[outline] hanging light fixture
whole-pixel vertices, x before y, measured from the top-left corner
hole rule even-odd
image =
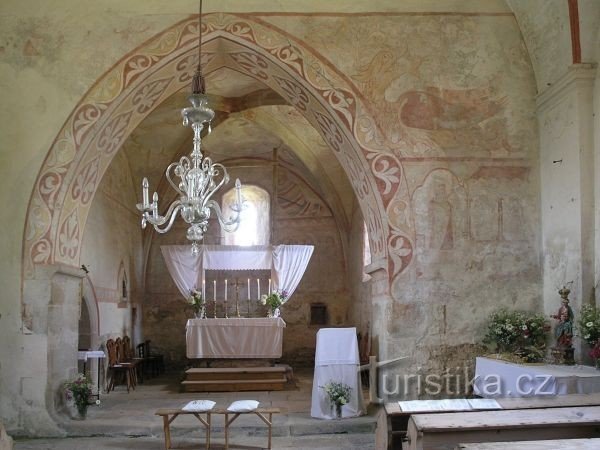
[[[189,226],[186,238],[192,242],[192,252],[197,253],[199,243],[206,232],[212,208],[223,230],[230,232],[238,228],[243,201],[241,194],[241,184],[238,178],[235,183],[236,193],[236,202],[231,206],[232,214],[228,219],[224,218],[219,203],[211,198],[221,187],[229,182],[229,176],[225,167],[219,163],[213,163],[212,159],[203,155],[201,147],[201,132],[207,124],[208,135],[211,131],[211,122],[214,117],[214,111],[209,107],[201,64],[202,24],[202,0],[200,0],[198,22],[198,65],[192,81],[192,93],[187,100],[193,105],[182,109],[183,126],[191,126],[194,133],[193,149],[189,157],[184,155],[180,160],[169,165],[165,172],[167,181],[180,196],[169,207],[164,217],[159,214],[157,191],[153,193],[152,203],[149,202],[149,185],[147,177],[142,180],[142,203],[136,206],[142,213],[142,224],[143,230],[149,222],[158,233],[167,233],[171,228],[178,213]],[[174,176],[180,180],[174,182]]]

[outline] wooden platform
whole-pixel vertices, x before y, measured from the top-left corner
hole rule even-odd
[[[273,367],[251,367],[229,368],[196,368],[188,369],[185,373],[187,378],[181,383],[187,392],[221,392],[244,391],[261,391],[284,390],[287,381],[286,372],[286,367],[280,366]]]

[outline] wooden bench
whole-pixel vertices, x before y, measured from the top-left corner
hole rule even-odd
[[[573,407],[520,410],[501,410],[474,412],[427,414],[412,415],[409,421],[407,438],[409,450],[451,450],[461,443],[497,442],[534,440],[540,438],[553,439],[595,438],[600,436],[600,406],[591,407]]]
[[[280,412],[280,408],[258,408],[254,410],[245,412],[231,412],[226,409],[214,408],[211,410],[204,412],[187,411],[180,408],[163,408],[157,410],[154,415],[163,416],[163,424],[165,440],[165,447],[167,450],[172,448],[171,443],[170,424],[180,415],[192,415],[196,417],[204,427],[206,431],[206,449],[210,448],[211,430],[211,416],[220,415],[224,415],[224,421],[225,449],[229,449],[229,429],[231,425],[240,415],[249,414],[254,414],[260,418],[268,427],[268,448],[271,449],[272,441],[272,415]]]
[[[379,411],[377,426],[377,431],[376,440],[378,449],[399,450],[402,448],[401,442],[406,436],[410,416],[419,413],[402,411],[397,401],[385,403],[383,408]],[[564,407],[575,406],[600,406],[600,394],[571,394],[566,395],[547,397],[509,398],[498,398],[496,400],[503,410],[516,410],[523,409]]]
[[[600,438],[592,438],[590,439],[571,439],[528,441],[518,441],[510,443],[510,448],[514,450],[554,450],[558,449],[563,450],[596,450],[600,448]],[[507,446],[506,443],[498,442],[494,443],[482,443],[460,444],[454,449],[458,450],[506,450]]]

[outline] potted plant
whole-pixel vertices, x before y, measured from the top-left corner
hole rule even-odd
[[[326,384],[323,388],[325,392],[328,396],[332,407],[332,416],[334,412],[337,419],[342,418],[342,406],[346,404],[350,401],[350,396],[352,389],[350,386],[341,382],[331,381]]]
[[[80,372],[74,380],[65,383],[65,393],[68,400],[73,400],[78,412],[80,420],[86,419],[87,410],[89,403],[89,397],[92,392],[92,382],[83,374]],[[99,400],[95,403],[99,404]]]
[[[192,307],[194,311],[195,318],[206,318],[205,302],[201,292],[195,289],[190,291],[190,295],[188,298],[188,302]]]
[[[279,317],[278,308],[286,301],[287,297],[287,293],[284,289],[283,291],[275,291],[268,295],[264,294],[261,298],[261,304],[268,306],[268,317]]]

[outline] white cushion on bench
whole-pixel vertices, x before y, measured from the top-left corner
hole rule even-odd
[[[208,411],[213,409],[216,403],[210,400],[193,400],[186,404],[186,405],[181,409],[185,411],[200,412]]]
[[[232,402],[227,409],[227,410],[231,412],[248,412],[256,410],[259,404],[259,402],[255,400],[240,400]]]

